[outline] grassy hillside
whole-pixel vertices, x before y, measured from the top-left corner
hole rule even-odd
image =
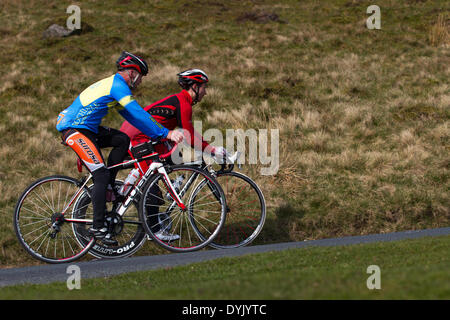
[[[336,0],[332,1],[263,0],[195,1],[180,0],[128,1],[7,1],[0,2],[0,46],[4,63],[0,94],[0,265],[31,263],[31,259],[20,249],[12,228],[12,209],[22,190],[36,178],[51,174],[77,175],[74,153],[61,145],[55,126],[57,114],[70,104],[86,86],[115,72],[114,62],[123,49],[143,55],[150,63],[150,72],[135,95],[142,106],[178,91],[175,73],[190,67],[202,68],[210,75],[211,85],[205,100],[194,108],[194,119],[203,120],[203,128],[280,129],[279,172],[272,176],[259,176],[260,166],[247,166],[244,170],[262,186],[269,208],[267,223],[259,238],[260,243],[448,226],[450,214],[449,187],[449,114],[449,1],[383,1],[379,3],[381,10],[381,30],[366,29],[367,8],[373,1]],[[71,4],[79,4],[84,30],[81,35],[54,40],[42,40],[42,32],[53,23],[64,25],[67,18],[66,9]],[[102,124],[118,128],[123,118],[112,112]],[[148,245],[141,253],[152,252],[153,247]]]
[[[42,285],[25,285],[0,288],[0,299],[7,299],[81,299],[93,300],[104,299],[130,300],[141,299],[160,300],[171,299],[194,300],[234,300],[239,299],[254,300],[345,299],[450,299],[450,286],[448,280],[448,269],[450,265],[448,254],[449,236],[442,237],[407,240],[391,243],[367,244],[326,248],[314,247],[234,257],[170,268],[124,274],[118,276],[95,279],[84,279],[82,268],[81,275],[80,290],[68,291],[66,282],[58,282]],[[379,287],[369,290],[367,285],[369,277],[374,275],[373,271],[367,272],[368,266],[379,266]],[[371,277],[369,285],[377,283]]]

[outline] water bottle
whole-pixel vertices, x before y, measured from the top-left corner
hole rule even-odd
[[[133,186],[136,181],[139,177],[140,176],[139,171],[136,167],[135,169],[134,169],[130,172],[125,180],[118,193],[123,196],[126,196]]]

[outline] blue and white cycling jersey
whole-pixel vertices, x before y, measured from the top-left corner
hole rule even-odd
[[[135,100],[128,85],[122,76],[118,72],[116,74],[92,84],[79,95],[71,105],[59,114],[56,127],[59,132],[71,128],[75,128],[87,129],[98,134],[98,129],[104,116],[106,116],[110,108],[116,108],[121,115],[129,122],[148,136],[152,138],[165,138],[170,131],[164,127],[153,119]]]

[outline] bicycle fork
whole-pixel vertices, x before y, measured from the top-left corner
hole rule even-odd
[[[181,197],[183,196],[198,177],[199,173],[195,173],[191,175],[191,176],[185,184],[181,191],[179,193]],[[217,200],[220,202],[220,196],[216,193],[214,189],[211,185],[209,181],[206,182],[209,188]],[[175,202],[174,200],[165,212],[170,213],[177,204],[176,200]]]

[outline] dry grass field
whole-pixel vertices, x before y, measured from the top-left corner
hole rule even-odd
[[[178,90],[175,73],[191,67],[205,69],[211,80],[208,96],[194,108],[194,120],[203,120],[203,129],[279,129],[279,170],[275,175],[263,176],[259,174],[262,165],[245,166],[243,170],[261,185],[268,205],[268,219],[257,243],[276,242],[448,226],[450,216],[449,181],[450,159],[450,75],[449,1],[420,0],[380,1],[381,30],[366,28],[367,8],[373,1],[337,0],[333,1],[201,0],[107,1],[78,1],[83,27],[81,35],[58,39],[42,39],[42,32],[53,23],[65,24],[70,1],[45,1],[5,0],[0,2],[0,45],[3,63],[0,87],[0,267],[35,263],[20,247],[13,230],[12,219],[14,205],[24,188],[37,178],[52,174],[78,175],[73,152],[61,145],[55,126],[58,113],[70,104],[86,86],[115,72],[114,62],[123,49],[143,55],[150,63],[150,72],[135,95],[139,103],[144,106]],[[117,113],[109,113],[102,124],[118,128],[123,120]],[[157,252],[153,245],[148,244],[140,253]]]

